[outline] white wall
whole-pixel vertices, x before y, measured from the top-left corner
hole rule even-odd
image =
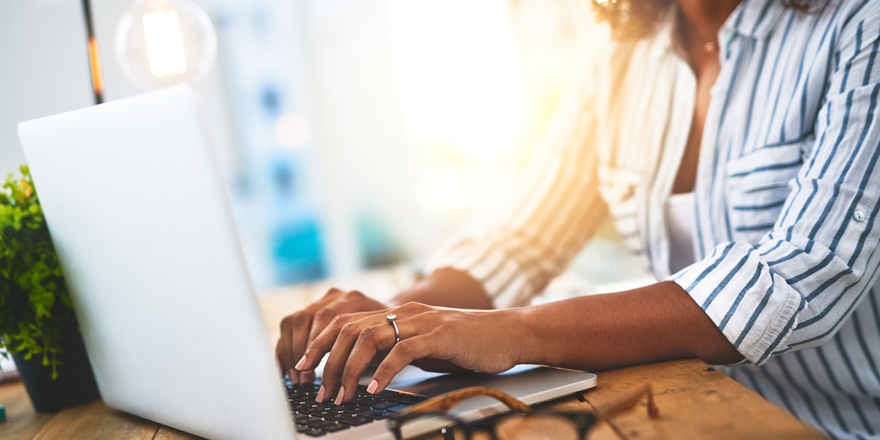
[[[80,0],[36,0],[20,1],[0,1],[0,173],[4,178],[7,173],[17,170],[24,158],[17,134],[17,124],[22,121],[85,107],[93,104],[87,50],[86,37]]]

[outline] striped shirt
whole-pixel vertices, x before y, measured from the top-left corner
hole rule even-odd
[[[803,14],[783,6],[780,0],[744,0],[730,16],[719,33],[721,70],[713,89],[701,144],[695,189],[696,209],[694,240],[696,263],[674,274],[669,273],[669,246],[663,211],[687,142],[695,102],[696,80],[687,62],[674,50],[671,21],[653,37],[634,42],[609,43],[610,51],[596,59],[559,106],[547,135],[525,172],[519,196],[499,221],[479,236],[455,240],[435,254],[427,268],[451,267],[465,271],[481,282],[498,307],[524,305],[563,270],[605,219],[610,215],[624,242],[659,279],[671,279],[687,291],[746,360],[725,370],[735,379],[835,438],[880,438],[880,299],[878,295],[880,183],[880,110],[877,103],[880,92],[880,0],[833,0],[817,14]]]

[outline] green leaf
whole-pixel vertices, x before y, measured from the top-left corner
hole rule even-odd
[[[60,351],[59,340],[65,332],[78,331],[66,283],[42,211],[29,169],[25,164],[19,167],[21,176],[8,175],[0,188],[0,347],[12,353],[21,353],[26,360],[37,354],[42,355],[42,363],[52,366],[54,378],[58,376],[58,367],[64,365],[57,355]]]

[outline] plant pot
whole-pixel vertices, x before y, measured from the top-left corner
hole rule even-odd
[[[60,341],[60,348],[64,351],[58,354],[58,360],[64,363],[58,367],[58,379],[52,380],[52,367],[42,365],[42,354],[36,354],[29,360],[25,360],[22,353],[13,355],[16,366],[27,391],[33,406],[37,412],[52,412],[71,406],[91,401],[100,398],[93,371],[80,332],[75,327],[65,333]]]

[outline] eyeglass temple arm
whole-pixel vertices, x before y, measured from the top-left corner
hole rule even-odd
[[[485,387],[471,387],[443,394],[432,399],[413,405],[407,413],[438,411],[447,411],[455,406],[462,401],[477,396],[488,396],[499,400],[512,411],[517,412],[528,413],[532,411],[530,407],[521,401],[507,394],[500,391]]]
[[[653,392],[650,384],[646,384],[639,387],[634,391],[628,397],[597,413],[601,419],[607,420],[615,415],[628,410],[635,406],[641,399],[643,395],[647,394],[647,408],[649,417],[654,418],[659,415],[659,411],[653,399]]]

